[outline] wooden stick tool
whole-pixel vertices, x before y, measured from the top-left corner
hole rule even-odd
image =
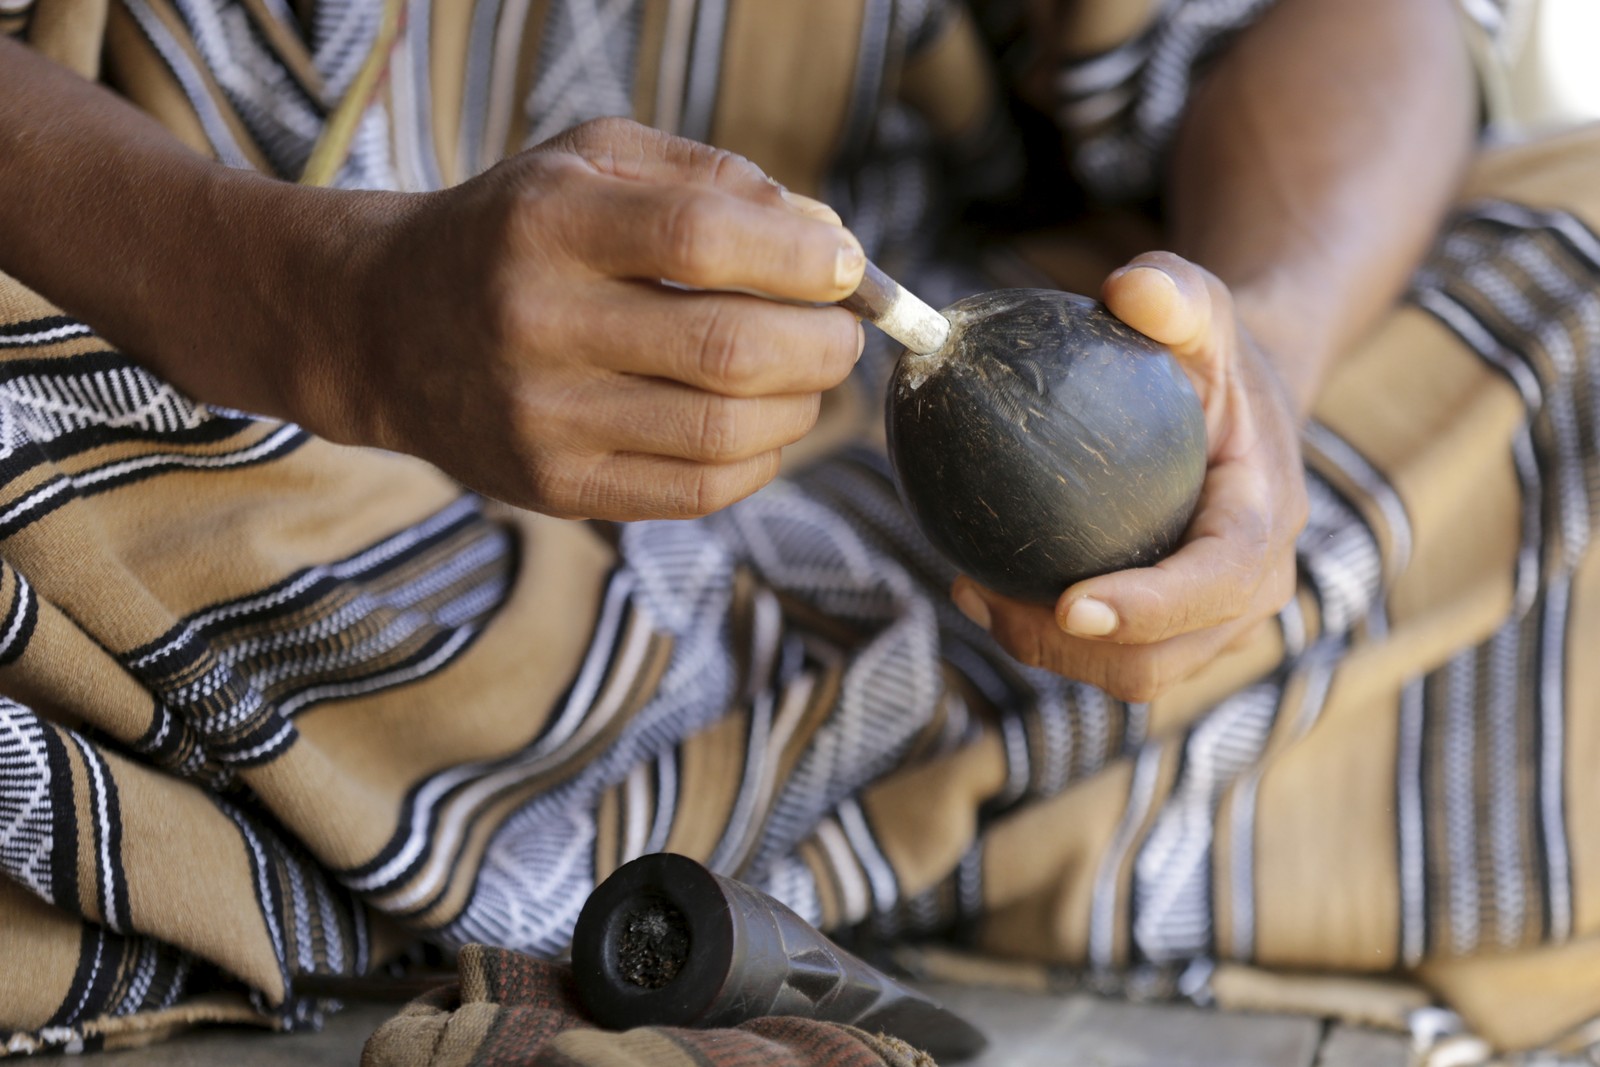
[[[926,355],[939,351],[947,341],[952,325],[946,317],[906,289],[868,260],[862,281],[854,293],[839,302],[841,306],[872,323],[892,338],[914,353]]]

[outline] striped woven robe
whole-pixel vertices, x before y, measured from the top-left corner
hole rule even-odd
[[[196,403],[18,282],[0,279],[0,1049],[89,1048],[142,1041],[207,1018],[305,1026],[321,1010],[305,979],[366,974],[418,939],[448,948],[476,942],[559,956],[588,888],[629,857],[668,848],[760,885],[827,929],[958,938],[972,950],[1075,969],[1108,987],[1210,961],[1298,971],[1405,977],[1504,1048],[1552,1043],[1600,1012],[1600,573],[1592,530],[1600,514],[1600,134],[1581,131],[1486,154],[1402,305],[1335,372],[1304,438],[1312,517],[1299,546],[1299,593],[1280,616],[1171,695],[1137,706],[1013,663],[947,602],[950,571],[909,526],[872,448],[833,448],[747,501],[704,520],[598,529],[485,503],[408,457],[333,446],[291,426]],[[1071,172],[1090,202],[1147,197],[1192,80],[1268,0],[1151,0],[960,4],[949,0],[400,0],[403,17],[376,94],[358,99],[326,179],[345,187],[435,190],[586,118],[617,113],[742,152],[789,186],[835,203],[873,256],[936,302],[995,281],[971,259],[936,256],[937,221],[1015,179],[1025,155],[1004,101],[1025,98],[1064,128]],[[111,86],[220,162],[299,179],[373,50],[385,13],[379,0],[0,0],[0,30]],[[1478,2],[1470,34],[1492,54],[1501,7]]]

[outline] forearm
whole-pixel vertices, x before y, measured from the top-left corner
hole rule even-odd
[[[308,189],[217,164],[194,153],[147,116],[117,97],[2,37],[0,40],[0,268],[88,323],[133,358],[201,399],[284,417],[297,417],[295,357],[340,343],[321,334],[349,318],[330,306],[344,299],[357,254],[363,198],[345,193]]]
[[[1284,0],[1237,42],[1195,94],[1175,147],[1168,187],[1170,237],[1176,251],[1208,267],[1232,288],[1241,317],[1270,353],[1302,416],[1309,410],[1327,366],[1391,305],[1421,258],[1456,187],[1472,144],[1474,95],[1469,67],[1449,0]]]

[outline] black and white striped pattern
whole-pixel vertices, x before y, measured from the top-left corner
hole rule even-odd
[[[372,693],[434,673],[458,656],[471,642],[507,590],[513,549],[506,533],[483,523],[477,500],[464,497],[427,520],[340,562],[303,570],[260,594],[212,607],[181,623],[164,637],[123,657],[127,667],[158,696],[162,712],[193,731],[209,754],[235,767],[260,764],[294,741],[293,717],[316,703]],[[166,751],[179,744],[175,733],[150,740]],[[277,619],[294,620],[291,626],[272,627]]]
[[[1594,388],[1600,380],[1600,239],[1573,215],[1488,201],[1464,208],[1416,283],[1412,297],[1515,386],[1528,412],[1515,438],[1523,504],[1523,540],[1516,566],[1516,614],[1482,645],[1462,653],[1420,683],[1403,704],[1399,789],[1404,814],[1406,959],[1428,952],[1463,954],[1487,945],[1502,948],[1568,937],[1572,925],[1571,874],[1565,812],[1567,602],[1572,570],[1588,548],[1600,510],[1600,409]],[[1479,875],[1485,868],[1496,872],[1486,885]]]
[[[53,857],[56,844],[52,792],[53,775],[45,728],[31,712],[10,700],[0,700],[0,872],[46,899],[54,899]]]
[[[582,122],[602,116],[632,116],[632,82],[642,9],[630,0],[555,0],[546,16],[539,74],[524,104],[531,120],[526,144],[536,144]],[[708,5],[701,5],[700,18],[709,25]]]
[[[1065,62],[1055,74],[1056,120],[1068,136],[1075,173],[1094,197],[1110,201],[1134,200],[1153,194],[1161,161],[1178,126],[1190,90],[1206,64],[1233,36],[1260,16],[1276,0],[1163,0],[1155,19],[1141,35],[1104,53]]]
[[[1147,960],[1169,963],[1215,952],[1212,896],[1214,824],[1221,797],[1258,762],[1282,704],[1278,685],[1269,683],[1248,688],[1222,702],[1191,730],[1182,748],[1182,768],[1177,783],[1149,832],[1133,866],[1130,927],[1139,955]]]
[[[191,401],[173,387],[110,351],[97,354],[46,361],[8,361],[0,388],[0,471],[21,447],[36,446],[48,452],[63,438],[62,447],[82,447],[81,438],[91,438],[94,445],[122,438],[200,440],[221,438],[238,429],[238,420],[223,419],[208,427],[214,418],[206,408]],[[23,324],[33,328],[32,336],[57,340],[76,335],[76,322],[46,327],[45,322]]]

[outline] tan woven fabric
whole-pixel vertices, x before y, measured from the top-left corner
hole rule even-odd
[[[709,520],[604,531],[484,505],[414,460],[330,446],[290,427],[191,403],[21,285],[0,278],[0,1005],[0,1048],[87,1047],[164,1033],[169,1023],[249,1014],[279,1028],[305,1024],[319,1010],[300,978],[367,973],[416,938],[560,954],[587,889],[634,854],[670,848],[742,876],[829,929],[865,924],[888,936],[959,934],[978,950],[1160,984],[1197,957],[1313,972],[1409,975],[1500,1046],[1536,1046],[1600,1013],[1600,801],[1590,771],[1600,751],[1600,560],[1590,536],[1600,512],[1595,382],[1600,379],[1600,132],[1583,131],[1488,156],[1404,304],[1336,373],[1306,439],[1313,520],[1301,544],[1301,594],[1281,617],[1172,696],[1145,707],[1015,666],[946,602],[950,574],[910,529],[871,450],[840,452]],[[332,173],[342,186],[436,189],[585,118],[619,112],[746,153],[787,184],[836,202],[875,256],[936,300],[985,281],[970,265],[929,257],[930,220],[951,196],[1004,182],[1020,157],[996,106],[1005,91],[1028,93],[1069,129],[1074,173],[1096,197],[1147,191],[1192,72],[1265,4],[1033,4],[1030,24],[933,0],[405,1],[405,28]],[[366,0],[42,0],[6,7],[0,28],[118,88],[201,152],[295,179],[370,51],[382,10]],[[1019,39],[1042,44],[1014,69],[999,61]]]

